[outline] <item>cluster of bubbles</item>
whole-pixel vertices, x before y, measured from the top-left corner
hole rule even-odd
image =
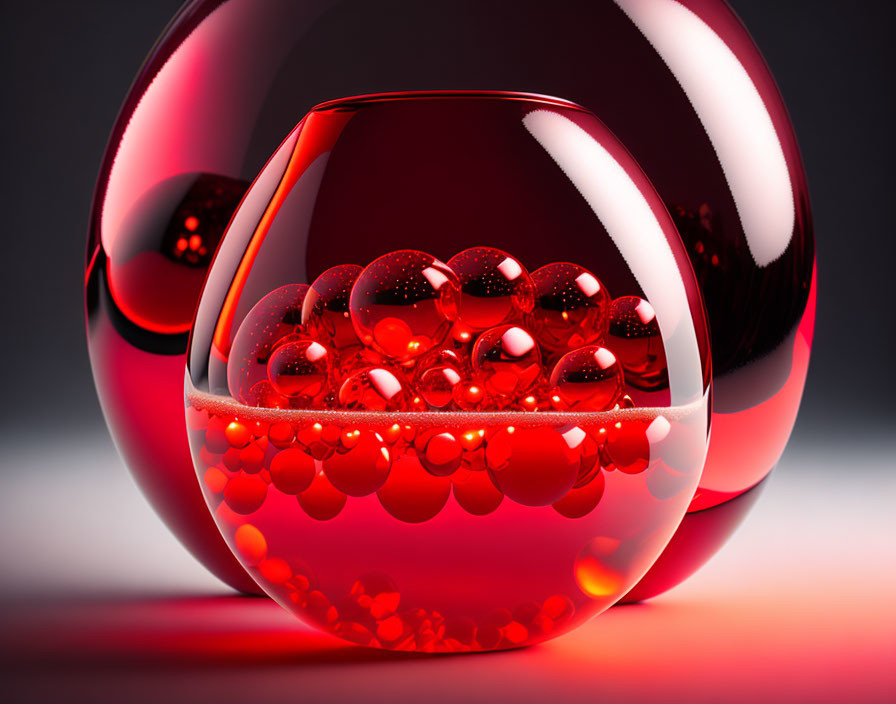
[[[341,409],[375,411],[606,411],[623,404],[625,384],[650,391],[668,383],[660,331],[651,304],[637,295],[613,299],[593,272],[570,262],[551,263],[530,273],[519,259],[494,247],[473,247],[457,254],[446,264],[419,250],[400,250],[383,255],[364,268],[351,264],[335,266],[319,275],[311,285],[289,284],[272,291],[254,306],[238,328],[228,357],[228,388],[234,398],[245,405],[293,409]]]
[[[515,647],[543,639],[548,633],[565,631],[571,624],[576,607],[568,595],[557,593],[541,602],[531,601],[522,604],[513,609],[495,608],[477,620],[467,616],[447,617],[437,610],[407,607],[397,586],[389,576],[381,572],[367,573],[355,580],[347,593],[332,601],[320,590],[314,571],[306,564],[297,560],[288,561],[270,554],[267,540],[261,530],[251,524],[243,524],[233,533],[233,546],[253,573],[267,582],[269,589],[301,611],[303,618],[320,628],[358,644],[402,651],[431,652],[466,652]]]

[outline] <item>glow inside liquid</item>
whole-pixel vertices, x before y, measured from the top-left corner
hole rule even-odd
[[[223,397],[192,391],[187,394],[187,418],[191,449],[205,498],[228,545],[265,592],[305,622],[356,643],[405,651],[456,652],[508,648],[538,642],[570,629],[612,605],[644,575],[675,531],[697,486],[704,458],[708,412],[705,401],[685,408],[645,408],[596,413],[388,413],[254,409]],[[279,490],[271,480],[270,463],[283,449],[294,448],[318,456],[345,451],[344,441],[370,430],[380,433],[390,468],[384,486],[364,496],[346,496],[332,488],[315,511],[319,519],[345,500],[337,514],[321,521],[306,513],[298,496]],[[592,468],[575,476],[580,499],[568,518],[551,505],[523,505],[498,491],[501,471],[523,472],[530,485],[551,494],[558,468],[581,460],[584,437],[597,438],[635,425],[645,431],[650,456],[621,472],[600,453]],[[436,476],[421,468],[413,438],[432,431],[472,439],[458,468],[447,476]],[[225,499],[227,484],[239,476],[254,495],[233,510]],[[489,445],[503,442],[515,456],[505,470],[491,471],[497,451],[489,453]],[[249,446],[264,451],[245,467],[237,458]],[[369,452],[348,470],[361,475],[371,471]],[[327,459],[313,461],[316,482],[326,474]],[[562,441],[545,442],[554,431]]]

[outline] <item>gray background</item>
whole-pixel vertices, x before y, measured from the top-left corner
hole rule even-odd
[[[180,5],[179,0],[46,2],[2,1],[0,56],[2,95],[2,192],[4,223],[0,363],[7,402],[2,405],[2,431],[94,428],[103,423],[90,376],[84,333],[82,293],[86,223],[90,201],[105,142],[127,88],[153,42]],[[834,0],[739,0],[733,2],[767,58],[792,114],[809,177],[818,242],[819,314],[812,363],[796,439],[811,440],[818,433],[864,433],[894,425],[892,368],[895,328],[891,301],[895,242],[891,219],[894,197],[894,92],[891,70],[896,52],[892,36],[896,6],[891,0],[864,0],[850,3]]]

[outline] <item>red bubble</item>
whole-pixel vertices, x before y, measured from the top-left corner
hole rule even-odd
[[[580,518],[590,513],[598,504],[604,492],[605,482],[603,473],[599,472],[588,483],[578,488],[571,489],[564,497],[553,503],[553,508],[560,514],[569,518]]]
[[[533,331],[540,344],[548,350],[563,353],[576,348],[601,341],[606,333],[609,315],[610,298],[606,289],[594,275],[583,267],[568,262],[559,262],[544,266],[532,273],[536,294],[535,306],[531,316]]]
[[[359,345],[360,341],[355,333],[349,310],[349,300],[353,285],[362,271],[362,267],[352,264],[346,264],[333,267],[325,271],[314,280],[305,298],[302,309],[302,322],[304,330],[314,339],[337,351]]]
[[[447,501],[450,492],[451,484],[447,477],[435,476],[424,469],[417,457],[406,453],[395,460],[388,478],[381,488],[377,491],[377,495],[384,508],[397,519],[409,523],[419,523],[429,520],[439,513]]]
[[[232,447],[237,448],[243,448],[248,444],[251,438],[251,434],[247,428],[241,423],[234,421],[225,426],[225,436]]]
[[[252,442],[240,451],[239,455],[241,467],[248,473],[257,473],[264,467],[265,453],[257,442]]]
[[[456,255],[449,260],[448,265],[457,276],[460,289],[457,317],[458,338],[463,341],[463,331],[476,332],[507,323],[520,321],[532,310],[534,302],[534,286],[528,272],[519,260],[498,249],[487,247],[473,247]]]
[[[315,475],[309,488],[298,495],[298,502],[302,508],[310,517],[320,521],[330,520],[340,513],[346,502],[346,495],[334,487],[323,471],[319,470]]]
[[[479,516],[487,515],[497,509],[503,500],[504,494],[494,485],[488,472],[484,471],[468,471],[452,476],[453,491],[455,499],[464,510],[471,514]]]
[[[259,475],[241,472],[230,478],[223,492],[224,500],[230,509],[238,514],[245,515],[253,513],[261,507],[266,497],[268,485]]]
[[[267,544],[264,535],[254,526],[250,524],[245,524],[238,527],[235,532],[234,541],[235,547],[245,563],[250,566],[258,565],[267,556]]]
[[[203,476],[203,482],[210,492],[217,494],[222,493],[228,481],[228,477],[219,467],[209,467],[205,472]]]
[[[364,611],[368,612],[376,621],[391,617],[397,610],[401,600],[401,596],[393,580],[383,573],[379,572],[373,572],[362,575],[352,586],[350,590],[351,599]]]
[[[414,381],[414,388],[426,404],[431,408],[437,410],[447,409],[453,402],[454,387],[463,380],[465,374],[463,364],[458,356],[453,350],[439,349],[428,354],[417,362],[417,369]]]
[[[233,472],[238,471],[241,467],[240,450],[235,448],[229,448],[224,454],[221,461],[227,469]]]
[[[276,447],[285,447],[292,443],[295,438],[295,433],[292,427],[288,422],[281,422],[272,423],[268,430],[268,437],[271,443]]]
[[[609,459],[618,470],[628,474],[636,474],[645,470],[649,464],[650,454],[650,447],[646,432],[648,424],[642,421],[625,420],[621,422],[614,428],[615,432],[610,432],[604,448]]]
[[[489,393],[496,399],[507,403],[525,394],[537,381],[541,372],[541,355],[535,340],[522,328],[510,324],[490,329],[480,335],[473,348],[472,357],[473,370],[481,379]]]
[[[587,411],[604,411],[613,408],[622,393],[624,382],[621,368],[612,352],[606,348],[595,345],[591,345],[567,353],[557,362],[550,376],[551,393],[556,405],[564,410]]]
[[[323,468],[328,479],[336,489],[351,496],[359,497],[371,494],[382,486],[390,472],[392,460],[389,450],[383,441],[377,438],[376,434],[369,430],[362,430],[357,444],[351,449],[342,452],[338,452],[323,460]]]
[[[549,428],[506,428],[490,439],[486,447],[486,458],[492,478],[498,488],[510,499],[526,506],[542,506],[554,503],[572,488],[579,470],[579,461],[575,454],[556,430]]]
[[[320,406],[324,397],[329,390],[331,371],[330,355],[326,347],[315,341],[303,340],[279,346],[271,355],[267,367],[269,381],[278,393],[298,403],[301,407]]]
[[[489,397],[483,385],[473,380],[463,380],[454,386],[453,391],[453,399],[455,403],[461,410],[468,411],[477,411],[488,407]]]
[[[209,421],[208,425],[205,432],[205,445],[209,451],[215,454],[224,454],[231,446],[226,435],[226,429],[229,422],[218,416],[213,416]]]
[[[404,362],[419,357],[444,340],[456,315],[458,288],[457,278],[447,266],[426,253],[413,250],[401,250],[381,256],[364,269],[355,283],[350,296],[350,312],[355,331],[363,344],[399,361]]]
[[[607,344],[611,346],[624,370],[626,381],[634,387],[644,390],[654,390],[668,385],[668,373],[662,337],[653,307],[647,301],[636,296],[627,296],[613,300],[610,310]]]
[[[338,399],[341,406],[348,409],[378,411],[396,411],[407,410],[411,404],[411,399],[404,379],[400,372],[380,367],[372,367],[352,373],[339,388]]]
[[[250,390],[259,382],[266,380],[268,359],[279,341],[299,330],[302,304],[309,287],[304,284],[288,284],[273,291],[260,300],[245,317],[239,327],[232,343],[228,358],[227,371],[228,388],[232,397],[243,403],[257,402],[258,394],[250,394]]]
[[[431,473],[438,476],[448,476],[458,469],[461,463],[463,451],[462,447],[456,436],[449,431],[438,433],[433,433],[428,439],[422,452],[418,452],[418,458],[425,468]]]
[[[289,448],[276,453],[270,464],[270,470],[271,480],[275,487],[286,494],[295,495],[307,490],[311,484],[315,474],[315,467],[313,458],[299,448]]]
[[[288,563],[284,560],[280,558],[266,558],[258,566],[259,572],[264,579],[273,584],[283,584],[289,580],[292,576],[292,571]]]

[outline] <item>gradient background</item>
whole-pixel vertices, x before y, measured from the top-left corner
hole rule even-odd
[[[133,76],[180,0],[15,2],[1,1],[3,254],[0,366],[6,398],[0,423],[0,597],[15,634],[15,694],[22,699],[136,696],[215,696],[224,701],[285,691],[352,696],[351,681],[396,700],[494,697],[516,682],[516,697],[679,699],[810,697],[814,699],[896,699],[896,678],[882,667],[896,661],[894,474],[896,318],[892,304],[896,242],[892,216],[896,191],[895,3],[890,0],[733,0],[773,70],[792,116],[807,168],[815,218],[820,289],[815,345],[801,414],[788,450],[758,507],[728,548],[694,579],[652,605],[620,608],[557,643],[513,654],[451,660],[470,676],[458,679],[445,658],[415,663],[345,647],[296,628],[262,600],[235,600],[193,564],[143,503],[110,445],[93,388],[85,344],[82,293],[86,227],[92,191],[107,137]],[[43,676],[46,666],[63,673],[64,697]],[[146,662],[156,662],[150,687],[140,674]],[[43,595],[54,604],[11,609]],[[78,608],[58,606],[60,596],[77,599]],[[643,664],[657,676],[645,684]],[[388,688],[405,676],[401,689]]]

